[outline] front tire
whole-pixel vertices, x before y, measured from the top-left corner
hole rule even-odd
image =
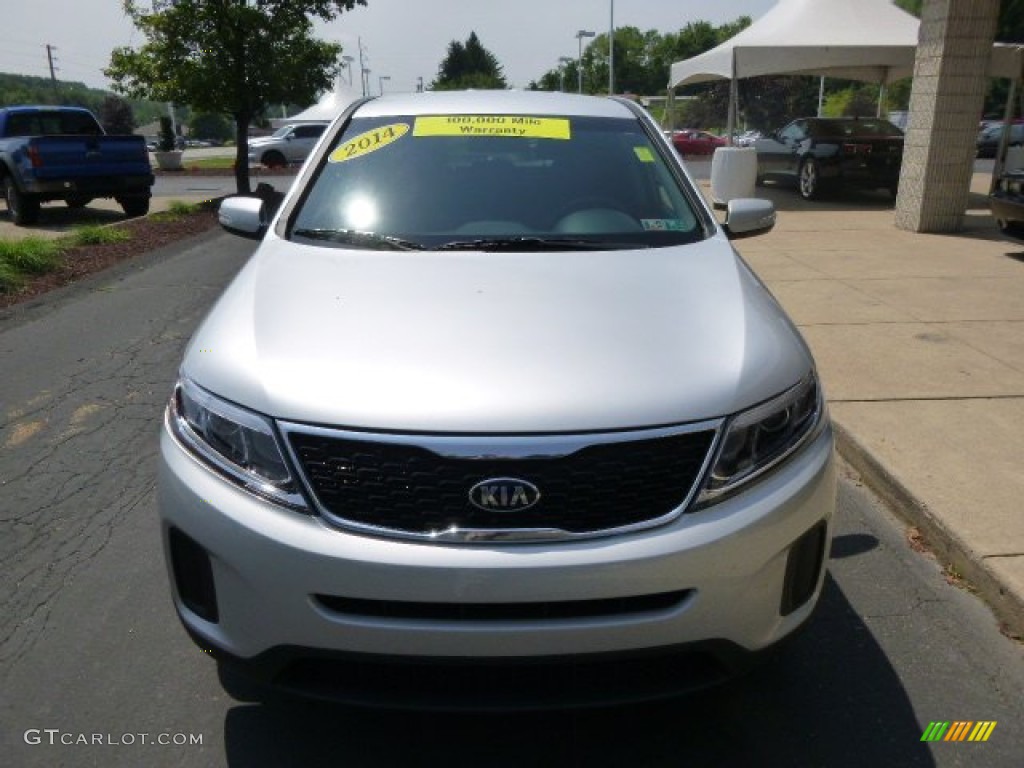
[[[271,151],[264,154],[261,159],[261,163],[268,168],[274,169],[279,168],[283,168],[287,166],[287,162],[285,156],[279,152],[275,151]]]
[[[800,166],[798,174],[798,184],[800,195],[806,200],[815,200],[820,198],[822,192],[821,185],[820,169],[815,159],[809,157],[804,159]]]
[[[21,192],[12,177],[6,176],[3,182],[6,204],[13,223],[18,226],[24,226],[36,223],[40,210],[40,201],[35,197]]]

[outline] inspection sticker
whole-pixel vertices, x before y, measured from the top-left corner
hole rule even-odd
[[[543,118],[523,116],[491,115],[450,115],[446,116],[425,116],[416,118],[413,135],[418,137],[463,136],[533,138],[567,140],[571,138],[570,120],[566,118]]]
[[[405,123],[395,123],[376,128],[357,135],[332,151],[328,159],[332,163],[340,163],[363,156],[382,148],[404,136],[409,130],[409,125]]]
[[[653,153],[649,147],[643,146],[638,146],[633,148],[634,153],[641,162],[650,163],[656,162]]]

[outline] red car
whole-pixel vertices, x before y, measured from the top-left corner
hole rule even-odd
[[[711,155],[716,148],[728,145],[726,139],[705,131],[695,130],[678,130],[671,133],[671,141],[678,152],[682,155]]]

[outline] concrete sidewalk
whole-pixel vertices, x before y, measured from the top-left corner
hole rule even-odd
[[[1024,637],[1024,274],[1024,246],[1001,239],[985,204],[988,176],[976,175],[965,231],[958,235],[919,235],[895,229],[893,201],[886,193],[867,193],[819,203],[804,203],[794,190],[767,186],[756,194],[775,200],[779,217],[775,230],[764,236],[737,241],[737,248],[785,307],[814,350],[837,429],[839,451],[924,537],[925,542],[952,574],[962,575],[989,602],[1008,631]]]

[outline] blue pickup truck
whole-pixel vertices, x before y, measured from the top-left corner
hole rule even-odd
[[[37,221],[43,201],[63,200],[71,208],[83,207],[96,197],[115,198],[128,217],[142,216],[148,212],[154,178],[144,137],[131,135],[107,135],[90,111],[76,107],[14,106],[0,109],[0,184],[11,219],[18,225],[30,225]]]

